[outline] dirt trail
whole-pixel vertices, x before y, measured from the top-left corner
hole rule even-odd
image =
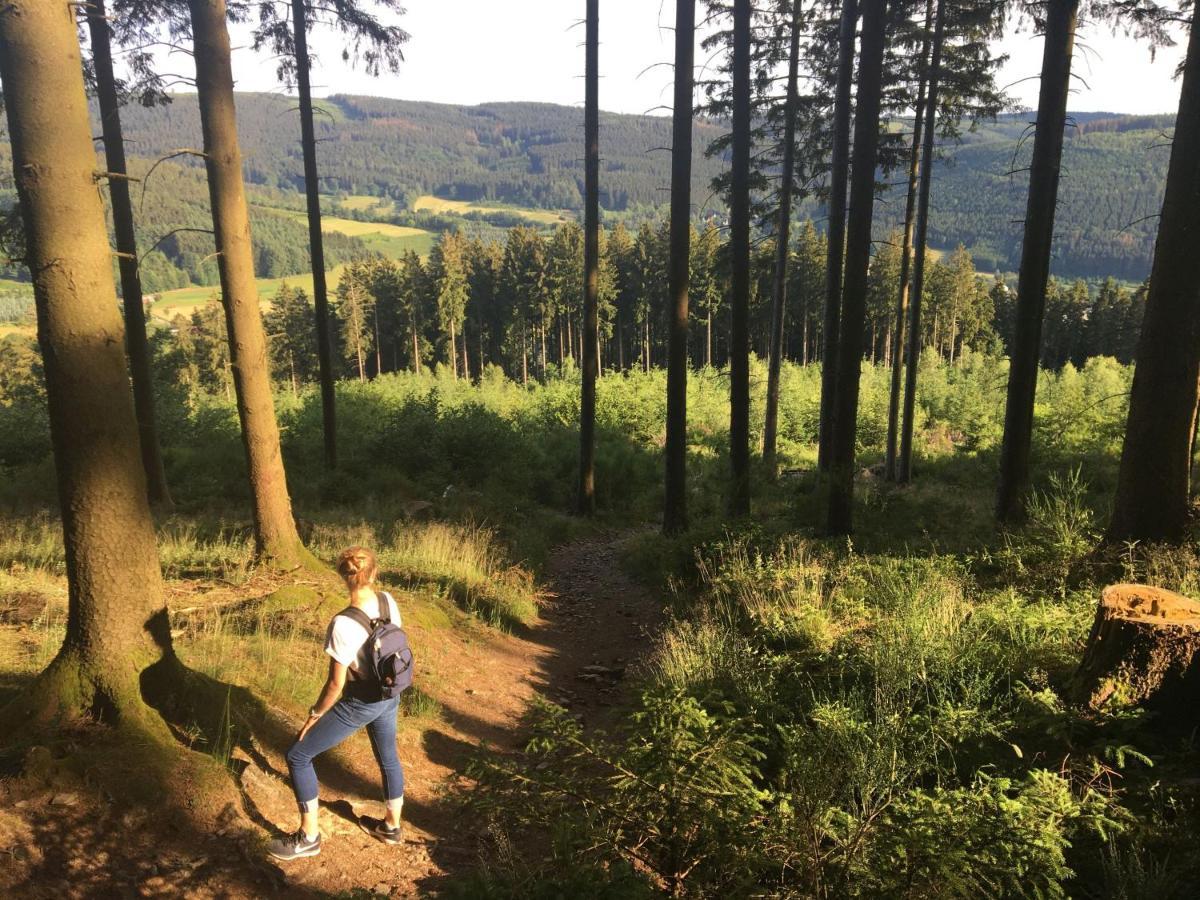
[[[662,603],[621,571],[621,544],[639,537],[627,530],[567,544],[552,554],[545,573],[546,597],[539,620],[522,634],[502,635],[487,629],[442,629],[426,633],[418,624],[406,623],[417,652],[435,656],[440,683],[425,687],[441,701],[442,715],[423,728],[402,730],[400,753],[406,776],[405,841],[398,848],[377,843],[358,828],[359,815],[380,815],[378,775],[365,735],[360,734],[316,762],[322,786],[321,824],[325,842],[321,856],[276,866],[256,847],[229,848],[230,840],[217,835],[182,841],[188,850],[179,852],[161,835],[143,833],[127,818],[118,829],[94,827],[90,858],[79,859],[90,819],[98,812],[85,796],[64,807],[52,791],[21,797],[17,816],[0,816],[0,841],[35,836],[40,847],[5,877],[5,858],[0,854],[0,888],[20,886],[23,896],[68,897],[185,896],[189,897],[320,896],[361,889],[383,896],[404,897],[433,892],[446,876],[475,864],[477,839],[474,823],[458,817],[442,793],[481,742],[511,748],[521,741],[521,716],[535,693],[568,707],[587,724],[599,720],[619,698],[627,669],[643,655],[661,622]],[[271,826],[294,827],[295,813],[280,742],[273,746],[254,745],[234,751],[247,813],[266,837]],[[10,801],[0,785],[0,810]]]

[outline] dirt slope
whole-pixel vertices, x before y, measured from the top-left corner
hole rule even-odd
[[[378,774],[364,733],[317,761],[322,787],[323,854],[316,858],[275,865],[260,850],[272,826],[294,827],[295,807],[286,778],[285,741],[235,749],[232,762],[239,769],[245,813],[258,827],[252,839],[235,839],[236,823],[231,822],[230,835],[197,835],[149,827],[138,811],[115,811],[99,797],[22,782],[0,783],[0,894],[25,897],[184,896],[191,897],[322,896],[360,890],[397,898],[435,892],[440,881],[475,862],[476,835],[470,822],[460,820],[442,793],[481,741],[504,747],[521,741],[520,716],[535,692],[569,707],[589,723],[618,699],[625,671],[649,647],[649,636],[660,624],[661,604],[620,570],[620,543],[638,538],[626,532],[571,543],[554,552],[546,571],[546,600],[539,620],[523,634],[505,635],[483,629],[444,629],[424,636],[418,624],[409,628],[417,653],[436,654],[441,683],[429,687],[442,705],[442,716],[422,729],[402,732],[400,753],[406,774],[405,842],[397,848],[377,843],[358,828],[358,815],[380,815]]]

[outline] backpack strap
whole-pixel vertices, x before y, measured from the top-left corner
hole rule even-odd
[[[375,592],[378,607],[380,612],[378,621],[384,624],[391,624],[390,613],[390,596],[385,592],[381,594],[379,592]]]
[[[353,620],[364,628],[370,636],[373,630],[373,626],[371,618],[364,612],[360,609],[352,606],[349,606],[342,611],[338,615],[345,616]]]

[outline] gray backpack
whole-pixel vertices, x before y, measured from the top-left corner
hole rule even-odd
[[[379,686],[379,700],[395,698],[411,686],[413,678],[413,656],[406,634],[401,627],[390,620],[390,603],[387,597],[377,595],[381,616],[374,620],[357,607],[348,607],[339,614],[347,616],[363,626],[369,632],[365,646],[367,650],[368,671],[362,673],[367,684]]]

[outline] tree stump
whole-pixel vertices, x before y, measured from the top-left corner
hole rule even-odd
[[[1166,721],[1185,727],[1200,723],[1200,617],[1200,602],[1160,588],[1130,584],[1117,584],[1104,589],[1079,670],[1075,679],[1080,698],[1096,709],[1106,706],[1142,706],[1160,713]]]

